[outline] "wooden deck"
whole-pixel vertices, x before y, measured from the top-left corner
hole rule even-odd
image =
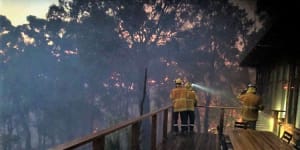
[[[131,137],[128,141],[130,150],[135,150],[139,149],[139,143],[144,139],[140,139],[140,124],[143,120],[147,119],[151,119],[151,126],[150,149],[155,150],[207,150],[221,150],[220,146],[219,135],[211,133],[207,134],[202,133],[200,134],[197,133],[192,135],[178,135],[176,136],[168,135],[168,123],[171,122],[169,114],[172,108],[172,104],[169,105],[155,111],[145,114],[139,117],[130,119],[103,130],[97,131],[82,137],[79,137],[70,141],[63,143],[52,148],[49,150],[72,150],[78,148],[83,148],[87,144],[91,144],[91,149],[96,150],[101,150],[105,149],[106,145],[106,137],[114,132],[118,131],[125,128],[130,127],[131,129]],[[225,128],[223,127],[224,121],[224,111],[230,109],[240,109],[235,107],[211,106],[204,108],[213,109],[220,109],[219,133],[229,134],[226,131],[227,127]],[[257,123],[257,129],[260,129],[260,126],[265,127],[264,123],[259,121],[262,120],[268,122],[269,118],[264,119],[259,119]],[[160,114],[162,116],[163,122],[159,124],[159,126],[162,126],[162,134],[160,130],[158,133],[158,119]],[[267,128],[263,128],[264,131],[268,131],[274,129],[269,127]],[[161,144],[159,144],[162,139],[167,139]],[[273,118],[278,118],[278,116],[274,114]],[[232,144],[237,146],[233,140]]]
[[[215,134],[207,133],[209,134],[198,134],[196,133],[192,135],[179,135],[175,136],[173,135],[169,135],[167,140],[163,143],[159,145],[157,149],[160,150],[204,150],[219,150],[220,148],[218,138],[219,137]]]

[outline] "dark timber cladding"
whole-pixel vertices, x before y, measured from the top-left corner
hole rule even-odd
[[[218,140],[218,136],[215,134],[210,133],[206,134],[202,133],[201,134],[185,135],[170,136],[167,140],[160,145],[159,145],[157,149],[160,150],[219,150],[220,148]]]

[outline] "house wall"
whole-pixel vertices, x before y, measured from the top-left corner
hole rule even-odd
[[[285,123],[291,124],[297,128],[300,128],[300,90],[299,86],[300,70],[300,65],[291,64],[285,63],[280,63],[276,64],[270,64],[262,66],[257,68],[257,79],[258,93],[262,95],[263,100],[263,104],[265,107],[265,112],[271,114],[273,110],[283,110],[286,112],[279,113],[279,118],[284,118]]]

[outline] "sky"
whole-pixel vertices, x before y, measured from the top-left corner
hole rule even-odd
[[[28,23],[26,20],[26,17],[30,15],[33,15],[37,17],[38,18],[45,18],[49,7],[50,6],[53,4],[58,4],[58,0],[0,0],[0,15],[6,16],[11,22],[14,26],[20,25]]]
[[[29,15],[33,15],[39,18],[45,18],[49,7],[53,4],[58,4],[58,0],[0,0],[0,15],[3,15],[7,17],[11,22],[14,26],[25,24],[27,23],[26,18]],[[253,7],[254,7],[256,0],[242,0],[244,1],[236,0],[228,0],[234,4],[238,5],[247,11],[250,18],[256,20],[254,17],[255,16]],[[255,27],[256,27],[254,30],[260,29],[262,25],[260,21],[255,21],[256,23]]]

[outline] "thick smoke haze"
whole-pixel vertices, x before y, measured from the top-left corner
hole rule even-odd
[[[197,94],[200,99],[199,104],[231,106],[236,106],[235,96],[237,91],[252,81],[254,73],[238,66],[244,52],[251,49],[265,30],[264,21],[256,20],[248,16],[252,9],[245,9],[239,3],[222,1],[180,2],[168,2],[160,1],[148,3],[139,1],[122,1],[60,0],[58,5],[53,5],[49,7],[46,20],[31,16],[26,17],[29,23],[15,27],[11,23],[5,16],[0,16],[0,135],[1,149],[37,150],[46,149],[73,139],[111,126],[127,119],[139,116],[141,112],[146,113],[172,103],[169,99],[169,91],[174,85],[173,80],[179,77],[187,81],[200,84],[210,89],[214,89],[226,93],[226,97],[218,96],[197,89]],[[127,142],[121,140],[127,137],[127,132],[120,135],[112,135],[109,139],[109,149],[119,149],[127,146]],[[146,95],[142,104],[145,74],[145,68],[147,74]],[[202,131],[209,131],[206,127]]]

